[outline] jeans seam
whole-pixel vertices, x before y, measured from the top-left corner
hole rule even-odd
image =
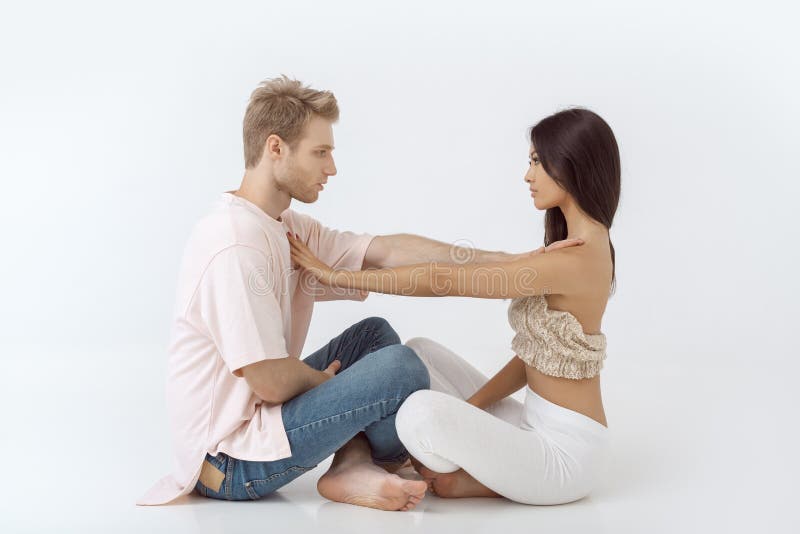
[[[235,461],[232,457],[228,456],[228,463],[226,467],[226,475],[223,483],[227,485],[224,488],[226,499],[232,500],[233,485],[232,483],[234,468],[234,463]]]
[[[291,466],[280,472],[275,473],[266,478],[262,479],[255,479],[251,480],[246,483],[250,485],[261,484],[273,481],[277,478],[282,477],[291,472],[299,470],[302,471],[308,471],[313,469],[317,466],[310,467],[298,466]]]
[[[364,409],[372,407],[378,404],[383,404],[394,401],[395,402],[403,402],[403,397],[392,398],[384,399],[364,405],[321,419],[313,421],[292,429],[286,429],[286,432],[292,432],[304,429],[315,424],[323,422],[327,422],[337,417],[341,417]]]

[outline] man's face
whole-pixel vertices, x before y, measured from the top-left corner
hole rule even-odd
[[[332,154],[334,146],[332,123],[325,119],[318,117],[312,117],[294,148],[287,147],[286,157],[277,162],[275,166],[275,180],[279,190],[287,192],[292,198],[305,203],[312,203],[317,200],[321,191],[329,176],[333,176],[337,172]]]

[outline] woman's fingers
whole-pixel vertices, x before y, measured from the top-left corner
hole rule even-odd
[[[305,244],[298,240],[291,237],[289,237],[290,249],[291,253],[296,255],[299,257],[308,257],[312,255],[310,250]]]
[[[290,236],[289,237],[290,250],[292,254],[303,255],[309,251],[308,247],[307,247],[301,242]]]
[[[298,248],[293,246],[291,250],[291,256],[292,260],[304,266],[308,266],[310,263],[310,259],[307,253]]]
[[[293,255],[292,257],[294,261],[304,267],[308,267],[312,264],[311,263],[310,259],[302,255]]]
[[[569,239],[563,240],[553,243],[545,248],[545,250],[554,250],[567,247],[576,246],[584,244],[584,240],[581,238],[573,238]]]
[[[292,256],[306,263],[310,262],[316,259],[316,256],[303,244],[301,242],[295,241],[294,242],[290,240],[291,252]]]
[[[291,234],[287,232],[287,236],[290,246],[290,252],[292,261],[308,271],[316,278],[325,283],[325,273],[330,271],[330,267],[323,262],[311,251],[307,245],[300,240],[296,234]]]

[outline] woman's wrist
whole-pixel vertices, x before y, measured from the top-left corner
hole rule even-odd
[[[339,288],[349,288],[351,282],[350,271],[343,270],[331,270],[325,273],[324,274],[328,281],[328,285]]]
[[[468,403],[480,409],[483,409],[483,407],[476,397],[474,395],[465,401]]]

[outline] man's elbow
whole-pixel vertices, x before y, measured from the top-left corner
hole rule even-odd
[[[394,267],[395,260],[393,256],[393,252],[396,248],[392,242],[397,236],[375,236],[370,243],[362,263],[362,270],[373,269],[381,269]]]
[[[289,390],[288,380],[277,378],[279,379],[272,379],[264,380],[259,386],[257,391],[254,388],[254,393],[265,402],[269,404],[280,404],[290,399],[292,395]]]
[[[260,399],[266,403],[271,404],[279,404],[283,402],[283,396],[277,391],[273,388],[268,386],[260,386],[257,388],[253,388],[254,394]]]
[[[242,373],[252,391],[258,397],[263,401],[270,404],[279,404],[284,402],[289,399],[288,386],[288,373],[282,369],[273,369],[267,370],[263,367],[255,363],[253,369],[243,368]]]

